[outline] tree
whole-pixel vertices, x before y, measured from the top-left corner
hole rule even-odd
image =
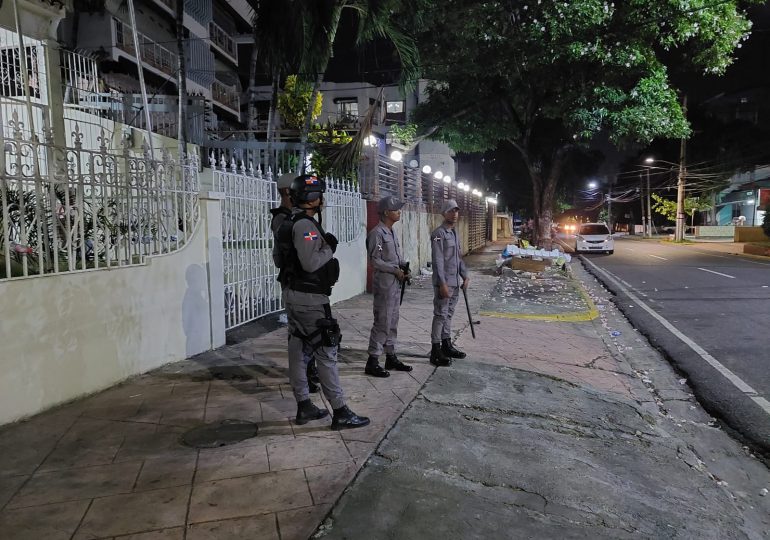
[[[298,79],[297,75],[289,75],[286,80],[283,93],[278,98],[278,110],[281,114],[285,126],[291,129],[300,130],[304,124],[307,110],[311,111],[311,120],[317,119],[321,112],[322,106],[322,95],[319,93],[313,94],[313,89],[312,84]],[[310,105],[312,99],[312,108]]]
[[[767,237],[770,237],[770,205],[765,206],[765,213],[763,219],[762,226],[764,233]]]
[[[427,0],[304,0],[305,45],[301,71],[313,84],[313,97],[318,93],[333,52],[337,32],[345,9],[352,13],[356,23],[356,44],[361,45],[376,38],[384,38],[394,47],[402,65],[401,80],[401,88],[411,88],[416,81],[419,63],[418,49],[409,29],[419,24],[420,7]],[[312,110],[308,108],[300,137],[301,142],[306,153],[308,137],[312,122]]]
[[[661,215],[670,221],[676,221],[677,205],[676,201],[663,198],[659,195],[653,193],[651,196],[655,203],[651,206],[652,210]],[[692,218],[691,225],[694,225],[694,216],[696,212],[701,212],[706,211],[712,208],[712,203],[708,198],[702,197],[687,197],[684,201],[684,213]]]
[[[570,2],[529,2],[450,0],[424,5],[424,31],[419,35],[420,53],[429,83],[428,100],[419,107],[415,116],[422,132],[445,142],[457,151],[484,151],[503,142],[520,157],[531,180],[538,239],[549,241],[554,194],[565,165],[565,158],[575,145],[586,144],[602,132],[618,147],[631,142],[647,143],[656,138],[681,138],[691,134],[676,92],[669,81],[667,64],[684,64],[708,73],[722,73],[731,62],[733,49],[747,36],[750,24],[734,0],[620,2],[612,3],[599,0],[574,0]]]

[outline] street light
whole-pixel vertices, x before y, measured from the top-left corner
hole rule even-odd
[[[656,161],[655,158],[650,156],[644,159],[645,164],[647,164],[646,169],[647,206],[646,220],[644,214],[644,208],[642,217],[643,225],[643,237],[647,237],[651,238],[652,234],[651,202],[650,177],[650,166]]]

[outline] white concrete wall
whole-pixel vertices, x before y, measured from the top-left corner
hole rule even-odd
[[[0,425],[26,417],[58,404],[108,387],[128,377],[221,345],[224,341],[215,336],[213,342],[208,277],[206,223],[203,219],[188,245],[177,252],[152,258],[143,266],[16,279],[0,282],[0,295],[3,299],[3,312],[0,327]]]
[[[339,243],[335,256],[340,261],[340,279],[333,289],[331,299],[332,304],[352,297],[362,293],[366,290],[366,281],[367,259],[365,242],[366,238],[366,223],[365,219],[361,222],[359,233],[351,243]],[[366,216],[366,202],[361,200],[362,214]]]
[[[395,227],[401,243],[405,259],[409,261],[415,275],[419,268],[425,268],[431,260],[430,233],[443,222],[443,217],[439,214],[430,214],[419,208],[404,207],[400,221]],[[463,249],[467,254],[468,238],[468,222],[461,216],[456,228]]]

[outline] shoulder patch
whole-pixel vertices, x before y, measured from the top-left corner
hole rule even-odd
[[[303,236],[305,241],[308,241],[317,240],[318,236],[317,232],[312,231],[308,231],[310,232],[305,232]]]

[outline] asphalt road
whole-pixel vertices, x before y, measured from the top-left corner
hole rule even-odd
[[[617,304],[627,316],[687,377],[696,394],[710,412],[768,454],[770,450],[770,262],[706,251],[696,244],[680,246],[627,239],[616,239],[614,255],[589,254],[581,256],[585,266],[617,296]],[[574,241],[565,236],[560,238],[566,246],[574,246]]]

